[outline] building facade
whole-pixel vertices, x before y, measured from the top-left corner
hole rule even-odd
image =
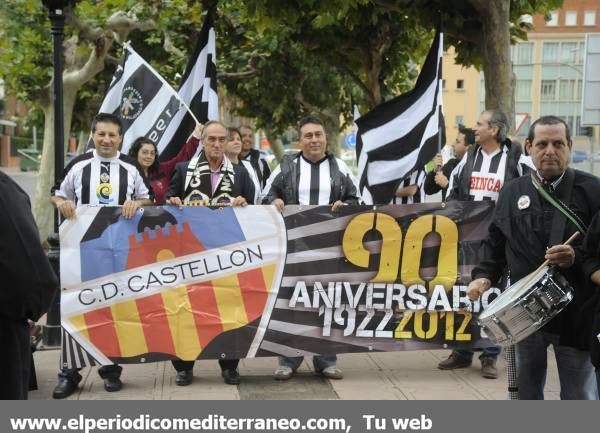
[[[569,125],[574,135],[576,148],[588,146],[591,142],[599,143],[599,127],[590,128],[581,126],[581,113],[586,33],[600,33],[600,0],[565,0],[562,8],[551,12],[549,22],[542,14],[531,17],[526,16],[521,19],[534,27],[528,34],[528,40],[520,42],[512,46],[511,56],[516,79],[515,92],[515,123],[518,136],[525,136],[531,122],[542,115],[556,115],[563,118]],[[444,110],[446,115],[448,141],[453,138],[458,120],[464,120],[464,125],[471,126],[475,123],[478,113],[485,109],[484,75],[473,68],[463,68],[454,64],[454,52],[449,49],[444,58],[444,73],[446,84],[444,95]],[[462,79],[463,89],[459,90],[456,85]],[[475,111],[469,108],[476,107]]]

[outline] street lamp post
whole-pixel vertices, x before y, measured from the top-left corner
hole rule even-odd
[[[61,176],[64,166],[64,124],[63,101],[63,87],[62,74],[63,70],[62,49],[65,17],[64,10],[74,0],[42,0],[43,5],[48,9],[53,41],[53,97],[54,119],[54,143],[55,147],[54,164],[54,179],[55,183]],[[42,340],[44,346],[59,346],[61,342],[60,309],[60,289],[55,296],[47,316],[46,323],[43,328]],[[60,249],[58,235],[58,210],[54,211],[54,233],[48,239],[50,246],[48,256],[58,277],[60,275]]]

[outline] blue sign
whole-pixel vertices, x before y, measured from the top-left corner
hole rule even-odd
[[[346,147],[351,148],[355,148],[356,146],[356,132],[354,131],[351,133],[346,135],[345,138],[345,143]]]

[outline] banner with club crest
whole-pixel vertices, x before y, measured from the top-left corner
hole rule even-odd
[[[146,207],[129,220],[123,218],[119,207],[88,207],[79,210],[76,218],[61,225],[61,308],[63,332],[62,364],[69,367],[115,363],[137,363],[179,359],[187,360],[427,349],[453,347],[482,347],[490,344],[475,321],[478,313],[501,292],[494,288],[473,304],[466,298],[466,287],[494,208],[491,203],[456,202],[407,205],[369,206],[346,206],[333,213],[329,206],[287,206],[281,215],[273,206],[223,207]]]

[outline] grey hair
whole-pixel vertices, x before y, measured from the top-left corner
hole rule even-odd
[[[491,109],[484,112],[490,114],[489,126],[493,128],[499,128],[495,139],[500,143],[505,142],[507,138],[509,127],[509,122],[507,117],[505,113],[499,110],[495,109]]]
[[[214,120],[210,120],[203,126],[201,134],[201,139],[203,142],[206,137],[207,131],[208,126],[216,124],[222,126],[226,131],[227,129],[227,128],[222,122]]]

